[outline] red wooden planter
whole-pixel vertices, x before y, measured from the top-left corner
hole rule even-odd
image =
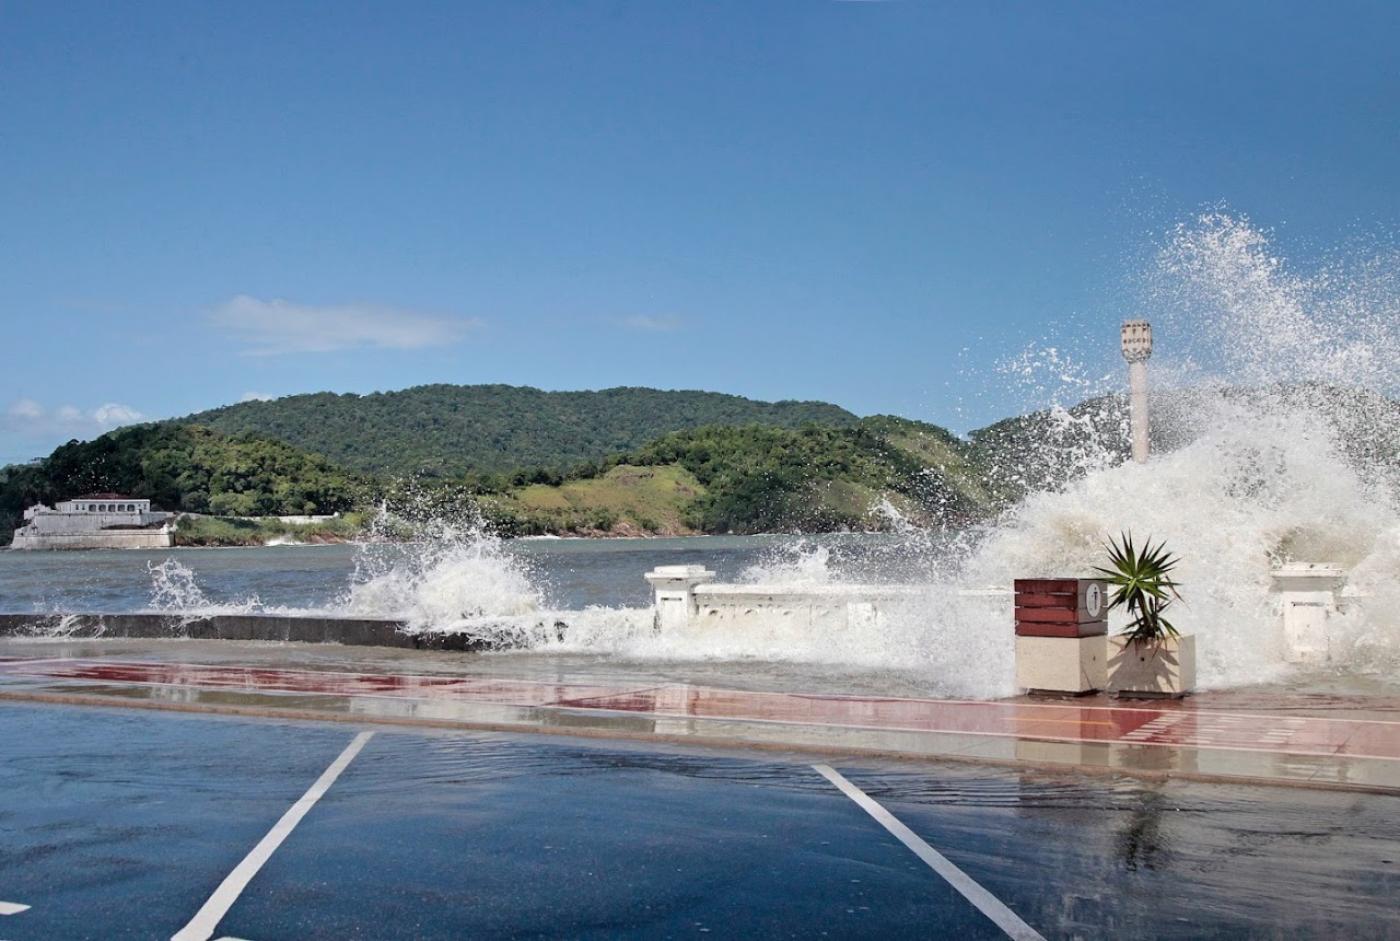
[[[1014,581],[1016,635],[1022,636],[1074,638],[1107,633],[1106,610],[1108,602],[1106,582],[1099,579],[1056,578],[1052,579],[1018,579]]]

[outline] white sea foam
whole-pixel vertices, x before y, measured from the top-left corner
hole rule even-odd
[[[431,519],[414,525],[414,539],[401,545],[366,545],[360,550],[349,588],[333,606],[335,612],[403,620],[413,630],[491,631],[490,624],[504,625],[499,629],[519,635],[521,624],[532,623],[544,608],[542,594],[524,559],[507,551],[503,541],[476,516],[460,520]],[[379,526],[411,525],[382,510]],[[513,645],[529,644],[534,639],[528,634],[511,638]]]
[[[790,587],[801,587],[830,584],[839,577],[833,569],[831,547],[811,540],[802,539],[794,542],[780,544],[773,547],[764,559],[749,566],[741,573],[741,580],[750,583],[778,584]]]
[[[188,566],[172,557],[159,562],[148,562],[147,567],[151,581],[151,598],[148,606],[150,610],[187,615],[233,614],[251,613],[264,609],[256,595],[230,602],[216,602],[209,599],[200,585],[195,572]]]

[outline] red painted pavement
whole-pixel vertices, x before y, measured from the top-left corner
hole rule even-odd
[[[61,659],[33,660],[0,658],[0,675],[135,685],[346,697],[377,697],[534,707],[735,721],[774,722],[874,730],[945,733],[1061,741],[1251,750],[1287,754],[1377,758],[1400,761],[1400,721],[1216,711],[1192,707],[1191,700],[1153,705],[1123,705],[966,701],[742,691],[684,685],[637,688],[535,682],[488,677],[313,671],[108,660]]]

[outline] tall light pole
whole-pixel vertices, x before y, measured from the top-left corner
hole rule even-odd
[[[1149,454],[1148,393],[1146,364],[1152,353],[1152,337],[1150,324],[1145,320],[1128,320],[1123,323],[1121,330],[1122,352],[1129,365],[1132,446],[1133,460],[1138,463],[1146,463]]]

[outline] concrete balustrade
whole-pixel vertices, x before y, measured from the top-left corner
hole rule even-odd
[[[853,584],[801,586],[713,583],[716,574],[700,566],[659,566],[644,576],[653,587],[656,630],[669,631],[708,628],[744,629],[788,625],[813,630],[842,629],[880,623],[891,606],[926,593],[927,589],[918,586]]]
[[[814,631],[857,629],[882,624],[890,608],[899,603],[926,593],[926,589],[908,586],[838,585],[796,586],[728,584],[705,584],[696,587],[692,625],[699,627],[750,628],[779,625]]]
[[[671,631],[685,629],[697,613],[695,591],[697,587],[715,578],[717,574],[700,565],[671,565],[657,567],[644,576],[653,589],[654,626],[657,631]]]
[[[654,592],[654,621],[657,631],[799,629],[805,631],[838,631],[883,625],[893,610],[926,601],[933,596],[954,596],[960,611],[980,622],[989,617],[1011,626],[1013,594],[1010,589],[962,588],[903,585],[839,584],[801,585],[715,583],[716,574],[700,565],[660,566],[645,575]],[[1332,632],[1337,618],[1361,603],[1339,566],[1315,563],[1289,563],[1272,572],[1283,658],[1293,664],[1323,664],[1331,659]],[[1017,667],[1022,687],[1085,690],[1106,687],[1101,676],[1108,638],[1074,638],[1057,645],[1075,649],[1063,667],[1074,681],[1067,684],[1059,677],[1030,677],[1034,671],[1055,667],[1039,649],[1031,656],[1032,645],[1050,646],[1059,638],[1020,640],[1018,650],[1031,673]],[[1086,673],[1085,662],[1091,662],[1095,669]]]
[[[791,627],[815,631],[857,629],[885,623],[892,611],[938,594],[954,596],[961,609],[979,619],[988,614],[999,618],[1010,615],[1012,594],[1010,590],[981,588],[956,589],[946,586],[941,591],[930,586],[867,584],[786,585],[776,584],[715,583],[715,574],[701,566],[661,566],[644,575],[653,588],[656,629],[662,631],[714,628],[746,630]]]
[[[1277,607],[1281,622],[1284,658],[1288,663],[1323,664],[1331,660],[1331,623],[1343,610],[1343,590],[1346,580],[1345,572],[1341,567],[1329,564],[1297,562],[1278,567],[1272,572],[1273,586],[1278,598]]]

